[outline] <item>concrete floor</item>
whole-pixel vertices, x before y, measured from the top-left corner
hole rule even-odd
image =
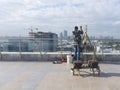
[[[120,64],[100,64],[101,71],[101,75],[99,76],[90,74],[90,70],[81,70],[81,75],[79,76],[73,76],[70,70],[70,67],[66,63],[62,64],[53,64],[50,62],[0,62],[0,90],[120,90]]]

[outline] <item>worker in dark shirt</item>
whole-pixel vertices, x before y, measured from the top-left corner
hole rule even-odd
[[[80,30],[78,30],[78,26],[75,26],[73,33],[74,39],[74,60],[80,60],[80,53],[82,49],[81,46],[81,38],[83,34],[82,26],[80,26]]]

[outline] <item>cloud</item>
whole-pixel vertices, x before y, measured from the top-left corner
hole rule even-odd
[[[58,33],[64,30],[65,29],[69,31],[71,33],[75,25],[83,25],[87,24],[89,29],[88,31],[90,35],[100,35],[102,31],[106,31],[108,34],[108,35],[115,30],[116,31],[120,32],[119,30],[120,12],[119,10],[120,6],[120,1],[118,0],[73,0],[0,0],[0,7],[1,5],[0,12],[0,25],[1,23],[0,29],[3,34],[0,35],[11,35],[11,33],[8,33],[9,31],[13,31],[18,33],[14,33],[15,35],[19,35],[17,30],[21,31],[19,33],[24,35],[25,29],[23,28],[28,28],[32,26],[34,27],[38,27],[40,31],[49,31],[53,32]],[[115,34],[113,33],[114,36],[116,36],[116,32]],[[7,31],[7,34],[6,32],[4,31]],[[28,34],[27,32],[26,36]],[[5,28],[8,27],[7,29]]]

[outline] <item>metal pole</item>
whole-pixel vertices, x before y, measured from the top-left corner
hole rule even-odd
[[[2,54],[0,50],[0,60],[2,60]]]
[[[2,60],[2,54],[0,49],[0,60]]]
[[[62,52],[62,36],[61,38],[60,41],[61,39],[60,44],[61,44],[60,47],[61,45],[60,51],[61,49],[61,59],[63,57]]]
[[[19,37],[19,50],[20,60],[22,60],[21,48],[21,37]]]
[[[41,43],[40,42],[41,40],[39,38],[38,42],[39,40],[39,53],[40,57],[42,57],[41,50]]]
[[[104,60],[103,49],[103,41],[102,43],[102,49],[101,47],[102,53],[102,60]]]
[[[87,27],[85,27],[85,30],[84,39],[85,44],[87,40]],[[84,56],[84,63],[86,63],[87,62],[86,57],[86,53]],[[84,45],[85,53],[87,52],[86,48],[86,44]]]

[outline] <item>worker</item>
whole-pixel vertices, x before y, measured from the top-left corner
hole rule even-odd
[[[74,39],[74,60],[80,60],[80,53],[82,49],[81,46],[81,37],[83,34],[82,26],[80,26],[80,30],[78,30],[78,26],[75,26],[73,33]]]

